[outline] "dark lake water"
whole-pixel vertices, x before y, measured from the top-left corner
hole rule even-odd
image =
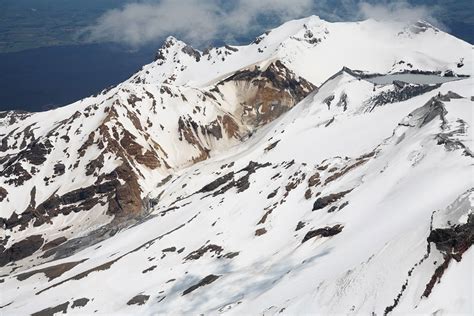
[[[406,83],[421,84],[440,84],[452,81],[465,79],[466,78],[450,77],[444,77],[439,75],[429,74],[413,74],[408,73],[404,74],[391,74],[379,76],[368,78],[366,80],[372,83],[379,85],[385,85],[393,83],[393,81],[401,81]]]
[[[123,47],[113,44],[89,44],[74,46],[48,47],[13,53],[6,53],[0,54],[0,110],[16,109],[30,111],[41,111],[68,104],[93,94],[111,85],[122,82],[143,66],[153,60],[154,54],[159,47],[155,45],[142,48],[137,51],[130,51]]]

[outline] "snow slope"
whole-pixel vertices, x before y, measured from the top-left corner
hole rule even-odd
[[[391,73],[416,70],[436,72],[452,71],[458,74],[470,74],[472,67],[472,46],[424,22],[409,26],[393,22],[384,22],[373,20],[358,22],[344,22],[332,23],[322,20],[315,15],[304,19],[291,21],[257,38],[252,44],[244,46],[229,46],[214,48],[201,52],[172,37],[168,38],[167,43],[158,53],[156,62],[145,66],[132,79],[140,82],[157,84],[167,82],[195,87],[207,86],[218,78],[225,76],[239,69],[255,63],[262,63],[275,58],[280,60],[289,68],[304,78],[318,86],[343,67],[363,70],[374,73]],[[183,47],[188,47],[189,54],[182,54]]]
[[[285,23],[247,46],[215,48],[202,53],[171,37],[157,53],[157,59],[127,81],[109,90],[54,111],[39,113],[2,113],[0,129],[1,140],[0,215],[4,228],[0,241],[0,310],[6,314],[56,313],[183,314],[405,314],[409,313],[472,314],[472,260],[474,188],[472,178],[472,82],[471,78],[435,85],[400,83],[376,86],[362,78],[369,73],[393,73],[402,71],[472,75],[472,46],[421,22],[407,27],[368,20],[356,23],[330,23],[312,17]]]

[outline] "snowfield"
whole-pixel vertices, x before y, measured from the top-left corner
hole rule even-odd
[[[128,80],[111,89],[59,109],[41,113],[0,112],[0,313],[7,315],[98,314],[154,314],[317,315],[353,314],[362,315],[451,314],[473,315],[474,186],[472,46],[422,21],[409,26],[370,20],[354,23],[331,23],[312,17],[289,22],[263,35],[247,46],[226,46],[201,52],[170,36],[153,61]],[[402,74],[450,77],[457,80],[442,83],[393,81],[382,85],[367,81],[368,76]]]

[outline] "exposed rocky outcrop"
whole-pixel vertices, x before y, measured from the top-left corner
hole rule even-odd
[[[34,275],[42,273],[47,277],[49,281],[59,277],[64,273],[72,269],[79,264],[87,260],[87,259],[73,262],[67,262],[55,265],[40,269],[34,270],[19,274],[15,277],[20,281],[22,281],[27,279]]]
[[[327,226],[328,227],[321,228],[307,232],[302,241],[302,244],[310,239],[317,237],[330,237],[340,233],[342,231],[343,227],[343,226],[338,224],[331,227]]]
[[[44,240],[41,235],[31,235],[24,239],[13,244],[8,248],[4,250],[0,253],[0,267],[4,266],[9,263],[23,259],[30,256],[40,249],[43,244]]]
[[[263,235],[267,233],[267,230],[264,228],[260,228],[255,231],[255,236],[259,236]]]
[[[48,222],[53,218],[61,214],[66,215],[72,212],[88,211],[97,205],[108,205],[107,213],[115,216],[122,217],[139,214],[143,210],[143,205],[140,188],[138,182],[138,178],[128,165],[121,165],[111,173],[102,177],[97,184],[75,190],[67,193],[61,196],[53,195],[47,199],[35,208],[30,208],[19,216],[15,213],[8,219],[2,219],[6,229],[11,229],[17,226],[26,227],[32,220],[34,226],[38,226]]]
[[[394,89],[383,92],[371,98],[368,102],[371,106],[370,112],[376,107],[391,103],[399,102],[404,101],[433,90],[439,88],[440,85],[415,84],[406,83],[401,81],[394,81],[393,83]]]
[[[323,208],[343,198],[344,196],[352,191],[352,189],[348,190],[337,193],[326,195],[328,196],[321,197],[319,198],[314,202],[312,210],[315,211]]]
[[[220,246],[212,244],[208,244],[210,245],[203,246],[200,248],[188,254],[184,259],[185,260],[196,260],[200,258],[205,254],[208,252],[215,253],[216,255],[220,255],[220,254],[223,250],[224,249]]]
[[[196,284],[190,287],[184,291],[183,292],[182,294],[183,296],[190,293],[194,291],[200,287],[210,284],[217,280],[220,276],[214,275],[210,274],[212,275],[209,275],[204,278]]]
[[[469,214],[467,223],[452,226],[448,228],[441,228],[433,229],[427,239],[428,243],[434,243],[436,247],[443,255],[444,260],[442,262],[436,269],[430,280],[427,284],[423,293],[423,297],[428,297],[431,293],[436,283],[440,281],[444,273],[453,259],[458,262],[461,261],[463,253],[469,249],[474,243],[474,214]]]
[[[149,295],[139,294],[130,299],[127,303],[127,305],[142,305],[146,303],[150,297]]]
[[[230,181],[234,178],[234,172],[230,172],[220,177],[206,185],[197,192],[200,193],[204,193],[211,192],[215,190],[224,184]]]
[[[188,143],[194,146],[199,152],[198,156],[192,158],[193,162],[198,162],[209,158],[209,149],[204,146],[200,140],[198,135],[199,131],[199,125],[190,117],[180,117],[178,121],[178,125],[179,139],[181,141],[185,140]]]
[[[199,62],[201,57],[201,53],[190,46],[188,45],[187,45],[182,48],[182,52],[183,52],[188,55],[194,58],[195,58],[196,62]]]
[[[219,83],[217,86],[231,83],[235,84],[238,90],[243,90],[237,94],[244,97],[241,101],[244,105],[242,116],[243,122],[254,126],[260,126],[269,123],[287,111],[304,98],[310,93],[317,89],[314,85],[302,78],[296,75],[281,62],[277,60],[264,69],[256,67],[239,71]]]
[[[302,221],[299,221],[295,229],[295,231],[297,231],[305,227],[306,225],[306,223]]]
[[[90,300],[87,298],[80,298],[75,300],[74,300],[72,305],[71,306],[72,309],[86,306],[87,304]]]
[[[62,236],[57,238],[56,238],[44,244],[41,250],[46,251],[52,248],[54,248],[65,242],[67,239],[66,237]]]
[[[460,261],[463,253],[473,245],[474,241],[474,214],[469,214],[467,223],[457,225],[447,228],[439,228],[433,229],[427,239],[427,241],[435,244],[437,249],[444,254],[450,256],[457,261]]]
[[[0,202],[1,202],[7,197],[8,193],[8,191],[4,188],[0,186]]]
[[[33,313],[32,316],[52,316],[60,312],[63,314],[66,314],[67,312],[68,307],[70,303],[69,301],[64,303],[63,303],[56,306],[47,308],[37,312]]]

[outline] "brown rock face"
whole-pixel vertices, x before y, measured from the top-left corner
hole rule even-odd
[[[49,280],[50,281],[56,278],[61,276],[64,273],[70,270],[79,264],[87,260],[88,259],[84,259],[84,260],[72,262],[67,262],[56,265],[51,266],[44,268],[23,273],[17,275],[16,278],[20,281],[26,280],[27,279],[34,275],[39,273],[43,273]]]
[[[129,132],[125,130],[124,135],[120,141],[120,145],[124,148],[128,155],[133,156],[137,156],[135,155],[141,154],[142,146],[135,142],[136,137],[134,136]]]
[[[68,302],[66,302],[59,305],[52,307],[47,308],[37,312],[33,313],[32,316],[51,316],[61,312],[61,314],[66,314],[67,312],[68,307],[70,303]]]
[[[14,156],[12,159],[8,161],[4,164],[4,168],[2,172],[3,176],[8,179],[4,182],[10,185],[19,186],[33,177],[27,170],[25,170],[20,162],[15,162],[16,160]]]
[[[22,152],[22,158],[26,159],[28,161],[32,164],[36,165],[40,165],[44,162],[46,161],[46,155],[50,153],[51,151],[52,146],[48,139],[43,143],[39,143],[41,142],[30,144],[24,152]]]
[[[135,160],[139,163],[144,165],[151,169],[155,169],[160,167],[161,165],[155,153],[149,150],[148,150],[143,154],[139,154],[135,156]]]
[[[125,182],[124,184],[115,186],[115,197],[109,200],[108,214],[118,215],[119,216],[136,215],[142,211],[143,207],[141,196],[141,191],[138,183],[138,179],[135,173],[128,164],[123,164],[115,170],[116,175]]]
[[[241,70],[218,84],[218,85],[230,82],[235,83],[237,87],[241,87],[242,92],[238,93],[244,98],[240,101],[244,106],[242,118],[243,122],[247,124],[254,125],[255,127],[267,124],[286,112],[317,88],[303,78],[297,76],[278,60],[268,66],[264,71],[256,67],[253,69]]]
[[[145,304],[148,300],[150,296],[148,295],[147,295],[140,294],[135,296],[127,302],[127,305],[141,305]]]
[[[312,211],[318,210],[323,208],[339,200],[352,191],[352,190],[353,189],[341,192],[332,194],[319,198],[314,202]]]
[[[255,236],[260,236],[268,232],[266,230],[265,228],[260,228],[255,231]]]
[[[4,266],[9,263],[20,260],[27,257],[31,255],[35,252],[40,249],[43,244],[43,238],[39,235],[32,235],[18,242],[13,244],[10,248],[5,249],[0,255],[0,266]]]
[[[43,246],[44,240],[16,237],[13,229],[25,230],[31,223],[34,227],[51,224],[56,217],[73,213],[86,212],[99,205],[105,213],[121,221],[141,214],[144,208],[141,185],[143,166],[153,170],[163,168],[170,169],[169,161],[173,162],[149,130],[154,124],[140,113],[147,97],[138,96],[129,91],[121,90],[128,95],[124,98],[109,96],[110,103],[103,106],[99,103],[90,105],[80,111],[53,124],[47,134],[35,135],[36,126],[25,126],[0,138],[0,152],[16,149],[14,154],[9,153],[0,157],[0,173],[6,188],[0,187],[0,202],[8,200],[7,186],[21,186],[40,174],[49,192],[41,192],[41,200],[37,200],[36,188],[30,189],[30,202],[26,209],[15,210],[9,218],[0,218],[0,224],[12,238],[13,245],[9,249],[1,248],[0,263],[4,264],[30,256]],[[201,116],[183,115],[177,118],[177,130],[169,132],[178,133],[180,141],[190,144],[194,149],[185,162],[195,163],[209,158],[214,145],[217,141],[238,140],[245,136],[252,129],[270,122],[288,110],[315,89],[313,85],[293,73],[277,60],[264,69],[256,68],[237,72],[208,91],[202,92],[202,101],[213,103],[218,109],[216,116],[207,121],[201,121]],[[257,168],[266,167],[252,162],[249,166],[216,182],[216,188],[211,184],[206,189],[211,189],[213,195],[220,195],[234,187],[240,194],[250,186],[249,178]],[[247,87],[240,92],[235,105],[236,113],[218,107],[225,96],[218,91],[221,84],[235,84],[238,90]],[[3,114],[2,123],[11,124],[28,116]],[[76,174],[87,177],[87,184],[76,183],[70,191],[66,190],[70,181],[77,180]],[[101,114],[96,126],[90,129],[81,121]],[[51,251],[65,240],[52,240],[43,247],[43,251]],[[159,91],[174,97],[180,97],[169,86],[163,85]],[[55,159],[58,149],[64,154],[64,159]],[[112,165],[119,166],[112,172],[106,167]],[[59,191],[53,182],[64,184]],[[205,115],[206,111],[200,105],[199,112]],[[154,108],[159,102],[157,97],[153,102]],[[187,102],[185,96],[181,95],[183,102]],[[63,146],[64,141],[72,147]],[[228,51],[235,50],[229,46]],[[144,92],[149,96],[154,94]]]
[[[42,247],[42,250],[45,251],[58,246],[59,245],[65,242],[67,239],[66,237],[62,236],[48,242]]]
[[[57,163],[56,165],[55,163],[54,170],[54,174],[58,176],[64,174],[65,172],[65,165],[61,163]]]
[[[460,261],[463,253],[473,245],[474,241],[474,216],[471,214],[469,215],[467,223],[462,225],[456,225],[450,228],[441,228],[432,230],[430,234],[427,239],[428,242],[433,242],[438,250],[445,254],[453,257],[456,261]]]
[[[309,231],[304,237],[302,241],[302,244],[310,239],[318,236],[323,237],[328,237],[333,236],[341,232],[344,226],[340,225],[334,225],[336,226],[320,228],[318,229]]]
[[[221,120],[223,127],[225,131],[229,138],[238,138],[239,136],[239,127],[235,120],[231,117],[228,115],[224,115]]]
[[[315,186],[319,185],[321,181],[320,180],[320,174],[317,172],[311,176],[308,180],[308,185],[311,186]]]
[[[89,301],[89,299],[87,298],[81,298],[74,300],[72,305],[71,308],[84,307]]]
[[[105,205],[108,201],[108,214],[121,217],[138,215],[143,209],[140,189],[137,176],[129,164],[123,164],[115,169],[112,173],[98,178],[96,184],[86,187],[71,191],[61,196],[53,195],[37,206],[30,207],[19,216],[15,213],[8,219],[1,219],[6,229],[11,229],[17,226],[26,227],[31,220],[35,227],[48,222],[53,218],[61,214],[67,215],[72,212],[88,211],[98,204]],[[123,185],[120,180],[124,181]]]
[[[188,254],[184,259],[185,260],[196,260],[198,259],[208,252],[213,252],[218,255],[223,251],[223,248],[217,245],[212,244],[208,244],[210,245],[203,246],[196,250]]]
[[[430,280],[426,286],[422,296],[429,297],[436,283],[440,282],[443,275],[452,259],[460,262],[464,253],[474,244],[474,215],[469,214],[467,223],[446,228],[433,229],[430,233],[427,239],[428,243],[434,243],[437,249],[443,254],[444,260],[436,269]]]
[[[4,188],[0,186],[0,202],[1,202],[7,197],[8,193],[8,191]]]
[[[192,145],[199,151],[199,155],[192,158],[193,162],[198,162],[209,158],[209,149],[204,147],[202,143],[198,138],[199,132],[199,125],[190,117],[180,117],[178,121],[178,127],[179,137],[180,141],[184,140],[188,143]]]

